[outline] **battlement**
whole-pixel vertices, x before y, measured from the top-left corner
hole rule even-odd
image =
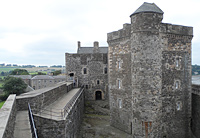
[[[123,24],[123,28],[117,31],[111,32],[107,34],[107,41],[109,42],[110,41],[119,39],[129,37],[131,36],[131,24],[125,23],[127,24]]]
[[[164,33],[175,34],[184,35],[193,36],[193,27],[178,25],[171,24],[167,23],[161,23],[160,30],[160,32]]]

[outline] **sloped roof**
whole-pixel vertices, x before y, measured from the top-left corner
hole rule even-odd
[[[149,12],[158,13],[163,14],[164,12],[154,3],[150,3],[144,2],[134,13],[129,16],[131,16],[138,13]]]
[[[31,79],[31,75],[10,75],[10,76],[23,79]]]
[[[47,80],[54,79],[52,76],[46,75],[37,75],[33,77],[32,80],[40,79],[38,80],[43,79],[47,79],[45,80],[49,79]]]
[[[93,53],[93,51],[94,47],[80,47],[77,52],[79,54],[89,54]],[[108,52],[108,47],[99,47],[99,52],[97,53],[103,53],[107,54]]]
[[[51,76],[55,79],[66,79],[66,75],[59,75],[57,76]]]

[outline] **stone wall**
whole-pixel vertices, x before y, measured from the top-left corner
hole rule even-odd
[[[79,87],[83,85],[85,86],[85,99],[88,100],[96,100],[95,94],[96,96],[96,91],[100,91],[101,93],[101,97],[103,100],[107,100],[108,98],[108,74],[104,72],[104,69],[107,68],[107,54],[100,53],[80,54],[72,54],[66,53],[66,72],[67,74],[74,73],[74,78]],[[85,74],[84,73],[84,67],[87,70]]]
[[[199,136],[200,138],[200,130],[199,132],[200,128],[200,107],[199,109],[200,105],[200,85],[192,85],[192,117],[191,126],[193,134],[198,138]]]
[[[142,137],[155,138],[165,137],[169,138],[174,137],[179,137],[186,138],[190,137],[191,102],[191,42],[193,35],[193,28],[191,27],[176,25],[162,23],[163,16],[162,12],[141,12],[136,14],[131,14],[131,24],[125,24],[122,30],[109,33],[108,34],[107,38],[109,46],[109,56],[108,54],[109,62],[109,89],[110,97],[111,119],[111,125],[112,125],[137,137]],[[119,60],[122,60],[122,72],[118,71],[119,65]],[[128,63],[127,68],[123,68],[123,63]],[[119,81],[122,86],[119,87]]]
[[[57,120],[45,118],[34,114],[34,118],[36,125],[37,129],[38,137],[43,138],[51,137],[62,138],[77,138],[79,134],[80,129],[80,125],[82,121],[84,109],[84,92],[83,92],[76,101],[72,107],[69,113],[64,120]]]
[[[132,97],[131,84],[131,66],[130,61],[131,63],[130,42],[130,24],[124,24],[124,28],[116,32],[110,33],[108,35],[108,39],[109,49],[108,53],[109,79],[109,97],[110,107],[111,125],[117,127],[118,129],[126,131],[127,133],[131,133],[132,114],[131,110],[132,104]]]
[[[17,109],[16,106],[16,95],[13,94],[9,96],[3,106],[0,110],[0,138],[12,138],[14,133],[15,120],[16,116]]]
[[[17,102],[17,106],[18,110],[27,110],[28,108],[28,103],[30,103],[33,111],[36,112],[40,109],[46,105],[50,105],[48,104],[52,103],[64,94],[71,90],[73,88],[73,84],[68,82],[62,82],[60,83],[54,85],[54,86],[37,90],[22,94],[16,97]]]

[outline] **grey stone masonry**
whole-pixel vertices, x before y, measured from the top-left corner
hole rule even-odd
[[[129,133],[138,138],[190,138],[191,136],[190,126],[191,114],[191,41],[193,37],[193,28],[191,27],[162,23],[163,15],[163,11],[153,3],[144,3],[137,11],[130,16],[131,20],[131,24],[124,24],[123,29],[113,32],[107,34],[107,41],[109,45],[108,55],[109,81],[109,98],[111,114],[111,125]]]
[[[3,106],[0,110],[0,138],[12,138],[14,133],[15,120],[16,116],[17,109],[16,106],[16,96],[15,94],[11,94],[7,99]]]
[[[28,103],[30,103],[33,111],[38,112],[38,110],[47,105],[48,105],[56,100],[64,94],[71,90],[73,88],[73,84],[70,82],[59,82],[61,83],[54,84],[54,85],[50,87],[37,90],[22,94],[16,97],[17,103],[17,107],[19,111],[24,110],[28,110]]]
[[[67,53],[65,54],[66,58],[66,71],[68,80],[70,80],[75,83],[74,84],[74,85],[83,86],[85,87],[85,99],[88,100],[108,100],[108,85],[107,60],[107,47],[99,47],[99,44],[96,40],[93,47],[82,47],[80,46],[80,42],[78,42],[78,48],[77,53],[73,54]]]
[[[193,134],[197,137],[195,138],[199,138],[200,136],[200,130],[199,132],[200,128],[200,107],[199,109],[200,105],[200,85],[195,84],[195,86],[193,83],[192,88],[192,115],[191,126]]]

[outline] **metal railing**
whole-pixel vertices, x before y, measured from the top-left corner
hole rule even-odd
[[[75,103],[82,93],[84,89],[84,87],[81,87],[81,88],[72,98],[65,106],[63,109],[64,111],[63,118],[68,114]]]
[[[29,121],[31,126],[31,130],[32,136],[34,138],[38,138],[35,125],[32,112],[29,102],[28,105],[28,109],[29,117]]]

